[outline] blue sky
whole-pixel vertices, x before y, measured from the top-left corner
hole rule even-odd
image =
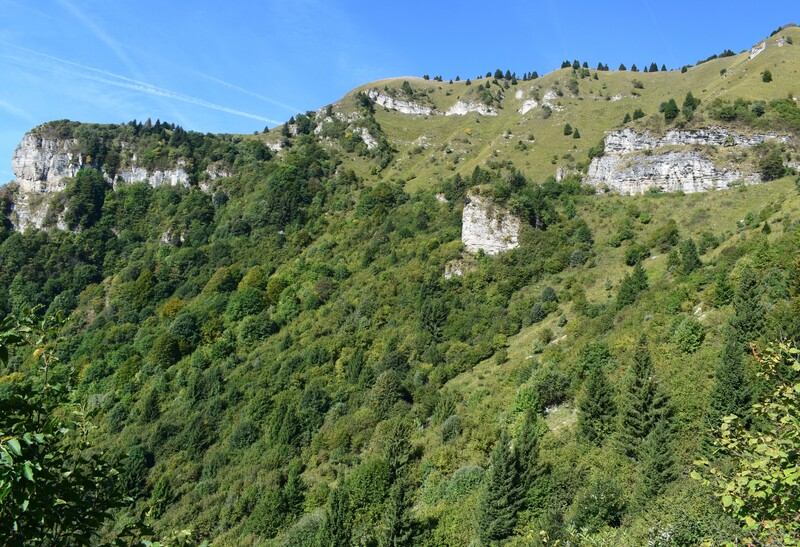
[[[586,60],[593,69],[600,61],[615,69],[620,63],[644,65],[653,62],[675,68],[729,48],[737,52],[746,49],[780,25],[798,19],[795,1],[719,2],[637,0],[621,2],[546,1],[464,2],[403,2],[295,0],[291,1],[51,0],[0,0],[0,184],[12,179],[10,155],[25,132],[41,122],[65,118],[89,122],[116,123],[151,117],[203,132],[249,133],[287,120],[294,113],[321,108],[363,83],[386,77],[425,74],[467,78],[498,68],[522,73],[536,69],[541,75],[558,67],[564,59]]]

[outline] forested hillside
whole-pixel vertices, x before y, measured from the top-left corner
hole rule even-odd
[[[572,64],[543,77],[499,72],[475,80],[392,80],[366,85],[325,109],[298,115],[281,127],[247,136],[199,134],[168,123],[86,124],[58,121],[34,129],[33,138],[58,144],[75,174],[35,192],[20,182],[0,188],[0,337],[0,544],[74,545],[159,539],[162,544],[267,545],[599,545],[796,544],[800,539],[797,444],[800,313],[800,109],[797,104],[798,28],[787,28],[770,38],[759,53],[730,53],[682,70],[615,71]],[[619,172],[654,158],[668,165],[702,165],[705,173],[734,173],[721,191],[692,171],[692,190],[665,193],[655,181],[643,194],[621,195],[610,182],[588,184],[590,165],[611,153],[621,155]],[[464,250],[461,213],[473,195],[519,219],[518,245],[497,254]],[[653,147],[612,150],[606,132],[624,130]],[[180,183],[133,182],[137,172],[183,173]]]

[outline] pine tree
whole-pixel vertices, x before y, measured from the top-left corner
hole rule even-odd
[[[580,137],[580,133],[578,129],[579,128],[575,128],[573,132],[572,137],[575,139],[579,139]]]
[[[640,338],[635,351],[632,365],[629,374],[627,386],[627,395],[621,412],[620,429],[620,445],[623,453],[634,459],[639,459],[642,444],[653,428],[655,423],[664,418],[667,413],[667,398],[660,389],[654,377],[655,373],[647,343],[644,333]]]
[[[487,474],[485,487],[478,501],[477,519],[479,536],[486,544],[506,538],[511,534],[515,526],[522,496],[518,461],[515,452],[509,449],[509,439],[507,433],[503,432],[500,439],[495,446],[491,455],[491,465]]]
[[[666,68],[665,64],[662,64],[661,71],[667,71],[667,66]]]
[[[618,68],[619,71],[626,71],[627,69],[625,65],[621,63]]]
[[[650,68],[649,72],[656,72],[658,71],[658,67],[656,63],[654,62],[652,62],[649,68]]]
[[[523,423],[516,440],[514,448],[519,465],[521,482],[523,490],[523,496],[527,503],[528,509],[536,511],[544,510],[547,494],[545,480],[546,469],[539,460],[539,443],[546,427],[542,423],[537,414],[529,410],[525,415]]]
[[[623,124],[626,124],[630,122],[631,121],[631,117],[630,113],[626,113],[624,118],[623,120]]]
[[[713,288],[712,304],[716,307],[720,307],[729,304],[732,300],[734,291],[730,283],[728,274],[725,269],[720,267],[717,272]]]
[[[321,547],[347,547],[351,544],[353,517],[350,505],[349,494],[344,486],[339,486],[333,493],[325,514],[325,518],[318,532],[317,543]]]
[[[675,480],[678,475],[677,463],[671,446],[672,438],[672,432],[668,417],[663,416],[653,424],[652,429],[642,443],[640,449],[641,473],[641,479],[636,496],[642,505],[663,493],[669,483]]]
[[[705,420],[708,428],[715,428],[720,425],[724,416],[734,414],[745,420],[749,413],[751,403],[752,393],[746,374],[741,345],[734,330],[727,328],[724,333],[723,346],[715,373],[715,382],[711,391]]]
[[[413,505],[412,490],[407,477],[403,474],[395,481],[390,490],[384,514],[384,530],[379,542],[380,547],[400,547],[414,544],[413,538],[414,526],[411,511]]]
[[[563,134],[565,135],[569,135],[573,133],[573,129],[569,123],[566,123],[563,130]]]
[[[760,283],[755,272],[750,266],[746,266],[741,273],[739,283],[733,298],[734,315],[729,323],[734,330],[743,350],[748,347],[750,343],[758,338],[764,319],[765,311],[760,301],[762,291]]]
[[[616,306],[620,309],[629,304],[633,303],[636,299],[639,293],[648,288],[648,284],[646,274],[640,263],[636,263],[631,274],[626,274],[620,284],[618,291]]]
[[[595,366],[590,369],[585,385],[584,392],[578,403],[578,433],[581,439],[589,443],[600,445],[607,436],[613,431],[616,414],[616,406],[614,402],[613,391],[600,366]]]
[[[684,275],[688,275],[703,266],[699,257],[696,245],[692,238],[688,238],[682,242],[680,249],[681,257],[681,268]]]

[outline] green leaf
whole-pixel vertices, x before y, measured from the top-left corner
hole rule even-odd
[[[33,474],[33,470],[31,464],[31,462],[27,461],[25,461],[23,465],[23,474],[26,479],[32,482],[33,482],[34,479]]]
[[[19,441],[15,438],[12,438],[7,441],[7,445],[12,453],[17,456],[22,456],[21,449]]]
[[[722,502],[724,507],[729,507],[734,504],[733,503],[733,499],[731,495],[723,495],[721,499]]]

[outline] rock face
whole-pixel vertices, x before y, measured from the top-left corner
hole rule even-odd
[[[54,192],[64,189],[66,178],[73,177],[82,166],[80,155],[72,151],[77,147],[77,140],[73,139],[65,140],[50,140],[37,137],[28,132],[24,137],[12,156],[12,169],[22,189],[27,192]]]
[[[82,167],[93,167],[99,170],[99,166],[88,163],[85,156],[80,153],[78,141],[74,139],[47,139],[30,132],[25,135],[12,156],[12,168],[16,178],[14,184],[16,191],[11,219],[17,229],[24,230],[32,227],[41,228],[47,213],[49,199],[43,199],[46,195],[64,190],[68,179],[73,178]],[[149,171],[136,164],[136,158],[134,154],[129,166],[122,168],[112,177],[109,173],[103,172],[104,178],[116,188],[121,184],[129,184],[144,181],[154,187],[165,185],[178,186],[189,186],[189,174],[184,160],[179,160],[173,168],[169,169]],[[231,176],[228,172],[212,166],[206,170],[210,179]],[[58,221],[60,228],[62,223]]]
[[[633,194],[645,192],[652,188],[657,188],[662,191],[683,191],[688,193],[727,188],[734,182],[750,184],[760,181],[757,175],[743,173],[737,170],[716,167],[712,161],[696,148],[704,146],[725,147],[732,146],[745,148],[757,145],[769,139],[786,139],[775,135],[766,134],[743,136],[720,127],[711,127],[706,129],[690,130],[671,130],[661,137],[655,137],[646,132],[638,133],[630,129],[608,133],[604,142],[605,155],[592,160],[588,172],[587,183],[598,187],[606,186],[623,194]],[[694,149],[675,150],[674,147],[690,147]],[[658,150],[666,147],[674,149]]]
[[[467,194],[462,216],[462,240],[467,251],[475,253],[481,250],[490,255],[495,255],[519,246],[520,219],[515,216],[506,209],[491,202],[488,198],[472,194]]]
[[[530,111],[538,106],[538,102],[534,99],[525,100],[521,107],[518,109],[518,113],[523,115]]]
[[[461,101],[459,100],[449,109],[444,113],[448,116],[453,115],[465,115],[472,112],[487,116],[494,116],[498,115],[497,111],[483,104]]]
[[[371,90],[366,93],[375,103],[388,109],[397,111],[405,114],[416,115],[428,115],[434,112],[432,108],[409,101],[396,99],[375,90]]]

